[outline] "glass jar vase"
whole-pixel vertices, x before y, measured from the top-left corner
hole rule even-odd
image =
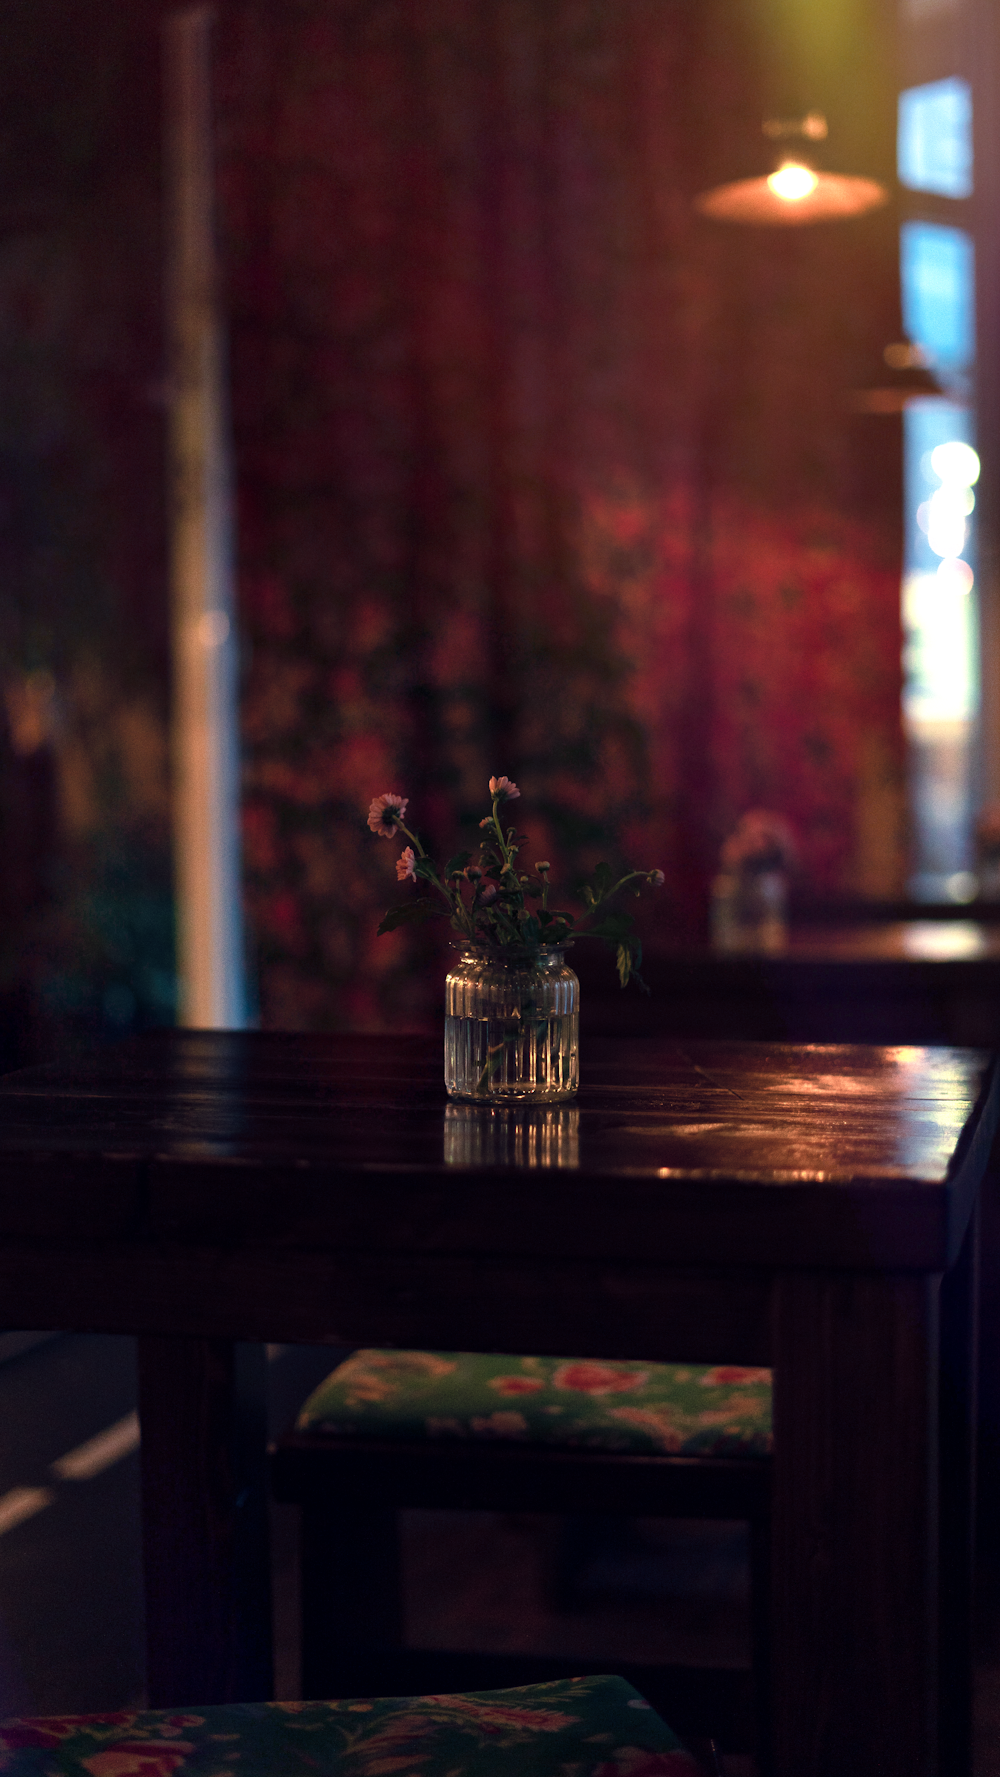
[[[510,1101],[550,1102],[570,1096],[577,1091],[579,1060],[579,979],[565,961],[562,948],[517,949],[470,943],[447,976],[445,988],[445,1085],[451,1097],[487,1102]]]
[[[781,870],[760,871],[745,870],[718,875],[712,884],[710,917],[712,946],[715,950],[728,953],[773,954],[784,950],[787,937],[787,879]]]

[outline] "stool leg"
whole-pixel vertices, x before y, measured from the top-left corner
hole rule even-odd
[[[942,1279],[940,1298],[941,1352],[939,1412],[940,1473],[940,1739],[943,1769],[951,1773],[970,1772],[973,1760],[973,1598],[975,1541],[976,1389],[979,1259],[979,1215],[974,1212],[958,1261]]]
[[[602,1533],[606,1533],[609,1519],[604,1516],[573,1514],[555,1519],[544,1572],[545,1595],[550,1608],[558,1612],[570,1612],[581,1608],[580,1577],[601,1541]],[[619,1520],[610,1520],[617,1528]]]
[[[317,1505],[303,1504],[301,1526],[302,1692],[305,1699],[379,1695],[393,1690],[389,1657],[402,1643],[402,1612],[398,1523],[394,1511],[338,1511],[329,1500]]]

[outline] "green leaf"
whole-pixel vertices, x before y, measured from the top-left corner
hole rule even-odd
[[[470,860],[472,854],[468,849],[457,853],[448,861],[445,867],[445,876],[450,877],[463,871]]]
[[[592,883],[595,894],[595,898],[599,900],[605,896],[613,885],[615,878],[614,873],[610,865],[604,861],[595,866],[592,877]]]
[[[377,929],[378,936],[392,931],[403,925],[422,923],[440,911],[430,900],[415,900],[389,909],[386,913]]]
[[[432,860],[428,858],[417,858],[414,862],[414,871],[416,876],[424,881],[437,882],[437,870]]]
[[[639,968],[642,958],[642,945],[638,937],[633,937],[618,944],[616,951],[616,964],[621,986],[623,990],[633,978],[643,993],[649,995],[650,989],[639,973]]]

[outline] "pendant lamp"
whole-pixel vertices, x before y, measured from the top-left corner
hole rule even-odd
[[[885,346],[882,356],[883,362],[878,371],[864,385],[849,392],[846,402],[853,412],[879,415],[900,414],[909,403],[917,399],[946,397],[948,392],[930,367],[926,355],[920,346],[905,338]]]
[[[814,165],[816,155],[813,146],[803,149],[795,147],[779,154],[778,163],[769,174],[755,178],[744,178],[717,186],[695,197],[695,208],[711,219],[747,225],[793,227],[823,221],[857,217],[887,203],[890,195],[881,182],[860,176],[827,172]],[[825,139],[828,133],[826,118],[813,111],[800,119],[766,119],[762,125],[763,134],[773,141],[814,144]]]

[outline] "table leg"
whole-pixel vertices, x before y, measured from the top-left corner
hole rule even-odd
[[[941,1343],[939,1423],[940,1473],[940,1724],[941,1770],[945,1777],[970,1777],[973,1753],[974,1568],[976,1519],[977,1375],[978,1361],[980,1217],[977,1203],[957,1262],[942,1278],[940,1303]]]
[[[938,1531],[938,1452],[937,1435],[938,1290],[935,1278],[845,1274],[791,1274],[777,1279],[774,1324],[775,1426],[773,1521],[773,1745],[778,1777],[937,1777]]]
[[[148,1689],[150,1706],[169,1707],[214,1702],[264,1700],[272,1693],[270,1606],[264,1482],[264,1349],[220,1340],[174,1337],[143,1337],[138,1340]]]
[[[988,1570],[994,1592],[1000,1565],[1000,1387],[1000,1142],[996,1144],[980,1190],[981,1234],[981,1283],[979,1325],[979,1349],[978,1454],[979,1496],[983,1506],[976,1530],[980,1556]]]

